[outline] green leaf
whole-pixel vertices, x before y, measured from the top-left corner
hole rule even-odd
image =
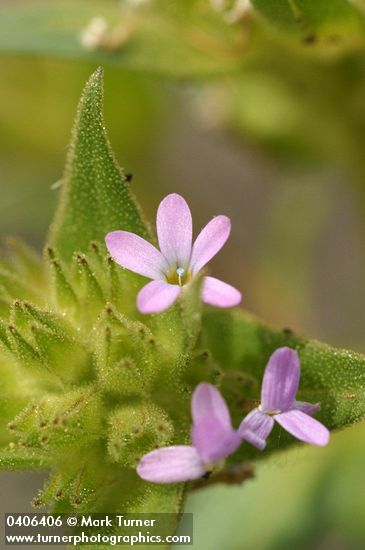
[[[28,470],[33,469],[46,469],[49,467],[49,463],[45,459],[43,453],[32,450],[22,449],[16,449],[12,450],[8,449],[0,449],[0,471]]]
[[[144,237],[148,237],[148,231],[143,221],[138,207],[130,191],[123,172],[117,164],[105,132],[103,116],[103,71],[100,67],[91,77],[86,85],[79,107],[63,179],[60,203],[50,235],[51,244],[56,248],[61,259],[70,264],[74,252],[86,252],[91,241],[103,243],[106,233],[119,229],[131,231]]]
[[[300,39],[303,43],[309,46],[325,46],[330,48],[352,44],[364,44],[365,21],[359,11],[346,0],[289,0],[252,0],[253,6],[265,19],[271,25],[285,35]]]
[[[349,351],[337,349],[322,343],[295,335],[288,328],[278,332],[262,324],[255,318],[239,310],[221,311],[211,310],[205,313],[203,320],[203,339],[221,373],[222,390],[230,402],[236,426],[249,411],[259,403],[262,378],[267,361],[274,350],[282,346],[288,346],[297,350],[300,357],[302,371],[298,399],[314,403],[321,402],[321,412],[316,416],[331,430],[342,428],[365,418],[365,356]],[[269,438],[267,448],[262,456],[266,456],[268,451],[278,450],[297,441],[277,427],[275,432],[281,436],[276,438],[274,434]],[[242,457],[261,455],[249,445],[243,445],[240,452]]]

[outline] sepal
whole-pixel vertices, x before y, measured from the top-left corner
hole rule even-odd
[[[54,248],[47,246],[45,250],[45,258],[48,264],[53,302],[55,306],[63,310],[70,312],[71,314],[75,312],[78,302],[75,292],[69,281],[64,268],[61,262],[57,257]]]
[[[141,457],[151,449],[167,445],[171,442],[174,432],[173,424],[166,413],[163,410],[152,403],[144,404],[132,404],[119,409],[110,415],[109,421],[108,438],[108,452],[112,460],[126,466],[135,467]]]
[[[64,452],[66,448],[83,447],[101,438],[102,434],[102,401],[100,395],[94,386],[89,386],[58,395],[49,394],[33,402],[20,413],[11,423],[11,431],[18,437],[21,444],[27,448],[46,449],[48,453],[54,453],[58,450]]]

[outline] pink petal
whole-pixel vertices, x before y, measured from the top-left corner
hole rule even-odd
[[[312,444],[312,445],[323,446],[327,445],[329,440],[330,434],[327,428],[315,419],[299,410],[291,410],[281,414],[275,415],[275,420],[288,432],[299,440]]]
[[[179,195],[174,193],[169,195],[163,199],[159,206],[157,214],[157,230],[160,249],[162,253],[170,265],[175,265],[188,269],[191,254],[192,240],[192,219],[190,210],[185,200]]]
[[[265,448],[267,438],[271,432],[274,424],[274,421],[272,417],[262,412],[257,407],[247,415],[240,424],[238,431],[242,438],[261,450]]]
[[[287,347],[283,347],[278,349],[272,354],[266,367],[263,379],[261,397],[261,404],[263,412],[283,412],[289,410],[293,405],[299,384],[300,374],[300,364],[298,355],[296,351]]]
[[[229,218],[223,215],[219,215],[211,220],[202,230],[195,241],[193,246],[190,264],[191,269],[195,274],[214,257],[223,246],[228,239],[231,229],[231,223]]]
[[[192,402],[192,411],[193,423],[191,435],[194,447],[196,447],[203,462],[209,462],[219,460],[226,457],[233,452],[239,447],[241,440],[237,432],[232,428],[230,416],[227,406],[223,398],[217,389],[213,386],[204,382],[198,386],[193,393]]]
[[[137,467],[137,473],[144,480],[155,483],[174,483],[197,479],[206,473],[204,467],[197,451],[193,446],[170,446],[157,449],[143,456]]]
[[[145,285],[138,294],[137,299],[137,306],[139,311],[144,314],[159,313],[169,308],[176,300],[180,292],[181,288],[177,285],[172,285],[163,281],[155,280]]]
[[[293,405],[292,406],[293,409],[299,410],[309,415],[312,415],[320,411],[320,407],[321,408],[319,403],[313,404],[305,402],[299,401],[295,401]]]
[[[202,288],[202,301],[210,305],[223,308],[228,307],[233,307],[239,304],[242,298],[242,296],[240,292],[232,286],[218,279],[208,276],[206,276],[203,281]]]
[[[108,251],[117,263],[126,268],[134,272],[152,279],[163,279],[168,270],[168,265],[162,254],[151,244],[136,234],[125,231],[115,231],[107,234],[105,240]]]
[[[208,416],[215,418],[224,427],[231,428],[231,420],[229,411],[226,402],[216,387],[208,383],[200,383],[195,389],[192,396],[192,405],[191,403],[193,423],[198,424],[203,419]]]
[[[243,440],[233,428],[228,429],[223,427],[213,417],[206,417],[199,422],[199,424],[193,424],[191,432],[192,441],[194,446],[197,450],[203,462],[208,463],[215,462],[225,458],[237,450]]]

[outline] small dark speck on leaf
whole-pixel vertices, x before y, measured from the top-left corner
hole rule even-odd
[[[46,251],[50,259],[54,259],[54,254],[55,256],[54,249],[52,247],[48,246],[46,249]]]
[[[303,43],[308,44],[313,44],[317,42],[317,36],[313,33],[309,33],[311,34],[307,34],[303,39]]]
[[[133,174],[130,172],[129,172],[125,174],[125,179],[127,183],[130,183],[133,179]]]
[[[349,400],[356,399],[356,394],[352,394],[348,392],[344,392],[343,397],[347,400]]]
[[[81,254],[76,254],[76,260],[81,264],[85,265],[87,264],[87,260],[86,260],[85,256],[84,256]]]

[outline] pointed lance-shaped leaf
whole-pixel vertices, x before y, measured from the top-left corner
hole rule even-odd
[[[51,247],[47,247],[45,251],[45,259],[49,265],[50,276],[52,284],[53,300],[60,308],[73,311],[77,305],[77,297],[70,283],[58,258],[56,258],[54,249]]]
[[[99,303],[103,305],[105,303],[105,299],[103,295],[103,292],[96,277],[91,268],[88,260],[86,256],[78,253],[74,256],[74,260],[77,266],[77,270],[84,293],[88,303]]]
[[[105,131],[103,115],[103,71],[100,67],[91,77],[87,83],[80,102],[69,151],[62,185],[60,202],[55,220],[51,227],[50,242],[56,248],[61,259],[69,263],[75,251],[86,252],[91,241],[103,243],[105,235],[112,230],[121,229],[136,233],[144,237],[148,237],[148,231],[142,219],[140,211],[130,191],[124,174],[116,161]]]
[[[75,335],[75,332],[64,316],[60,316],[52,312],[47,310],[41,309],[28,302],[23,303],[24,308],[28,313],[33,322],[36,321],[49,329],[53,332],[60,337],[71,337]]]
[[[32,319],[31,315],[30,315],[28,310],[24,307],[24,303],[20,300],[15,300],[12,304],[10,310],[10,319],[11,323],[19,329],[26,332],[29,327],[30,329],[30,323]]]
[[[72,384],[79,383],[90,378],[92,373],[92,356],[87,350],[76,338],[72,339],[65,336],[60,336],[41,324],[33,323],[31,329],[34,341],[35,341],[42,360],[48,366],[49,370],[61,378],[64,383]]]
[[[39,367],[41,364],[40,356],[36,349],[29,343],[17,329],[15,326],[10,324],[8,327],[8,332],[7,332],[11,347],[11,348],[19,363],[26,368],[29,368],[34,366]]]

